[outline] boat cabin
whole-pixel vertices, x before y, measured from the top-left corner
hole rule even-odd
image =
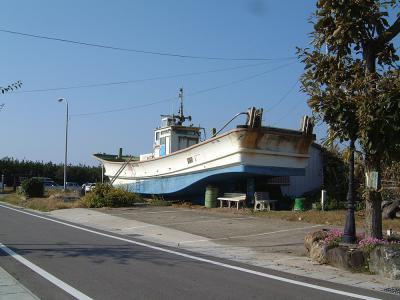
[[[162,116],[161,122],[161,126],[155,129],[154,134],[154,158],[161,157],[170,154],[179,150],[187,148],[200,142],[200,138],[201,133],[199,127],[194,127],[193,125],[187,126],[182,125],[178,118],[178,121],[175,115],[171,116]]]
[[[192,117],[184,115],[183,104],[183,89],[181,88],[179,92],[180,104],[180,108],[178,114],[166,115],[161,115],[161,126],[156,128],[154,131],[154,140],[153,153],[140,155],[140,161],[162,157],[197,144],[200,142],[201,130],[203,128],[193,126],[193,124],[186,126],[182,124],[187,120],[191,123]]]

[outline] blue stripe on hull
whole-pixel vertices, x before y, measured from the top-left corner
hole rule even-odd
[[[216,184],[230,180],[249,177],[260,176],[305,176],[305,168],[291,168],[269,167],[264,167],[241,165],[228,167],[209,170],[194,173],[164,177],[144,179],[139,182],[127,184],[129,190],[136,193],[149,195],[168,194],[173,194],[185,192],[204,191],[205,186],[211,183]]]

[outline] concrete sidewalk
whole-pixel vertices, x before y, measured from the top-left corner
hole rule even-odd
[[[0,300],[37,300],[38,298],[34,295],[26,288],[22,285],[14,278],[2,268],[0,266]]]
[[[223,258],[248,264],[286,272],[298,275],[375,290],[382,291],[386,288],[400,288],[400,282],[379,276],[349,272],[332,267],[313,263],[305,254],[303,240],[306,233],[323,227],[319,225],[241,215],[234,212],[222,213],[212,213],[196,209],[168,207],[135,207],[133,208],[109,209],[94,210],[80,209],[57,210],[47,214],[57,218],[107,231],[129,236],[139,239],[217,257]]]
[[[38,298],[25,287],[21,284],[13,277],[0,266],[0,300],[33,300],[33,299],[37,300]],[[0,194],[0,198],[5,195],[4,194]]]

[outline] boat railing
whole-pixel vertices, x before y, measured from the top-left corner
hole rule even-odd
[[[246,112],[242,112],[238,113],[226,123],[224,125],[218,132],[214,133],[211,137],[212,138],[216,136],[223,130],[234,120],[239,116],[242,115],[247,115],[247,118],[246,125],[250,127],[251,128],[256,128],[261,127],[263,110],[262,108],[258,109],[254,108],[256,107],[252,107]]]
[[[246,114],[247,116],[247,112],[240,112],[242,113],[238,113],[231,119],[226,123],[224,125],[221,129],[212,135],[211,138],[215,137],[216,136],[222,131],[235,119],[239,116],[242,115]]]

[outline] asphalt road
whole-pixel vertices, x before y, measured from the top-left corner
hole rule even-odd
[[[15,256],[0,250],[0,265],[41,299],[73,299],[66,286],[72,287],[84,295],[94,299],[348,299],[356,298],[363,299],[398,299],[393,295],[369,291],[296,276],[219,259],[147,243],[134,239],[85,228],[80,226],[72,227],[64,222],[57,222],[13,209],[0,205],[0,242],[20,256],[58,279],[60,283],[58,287],[17,260]],[[349,297],[346,293],[353,293],[353,297]]]

